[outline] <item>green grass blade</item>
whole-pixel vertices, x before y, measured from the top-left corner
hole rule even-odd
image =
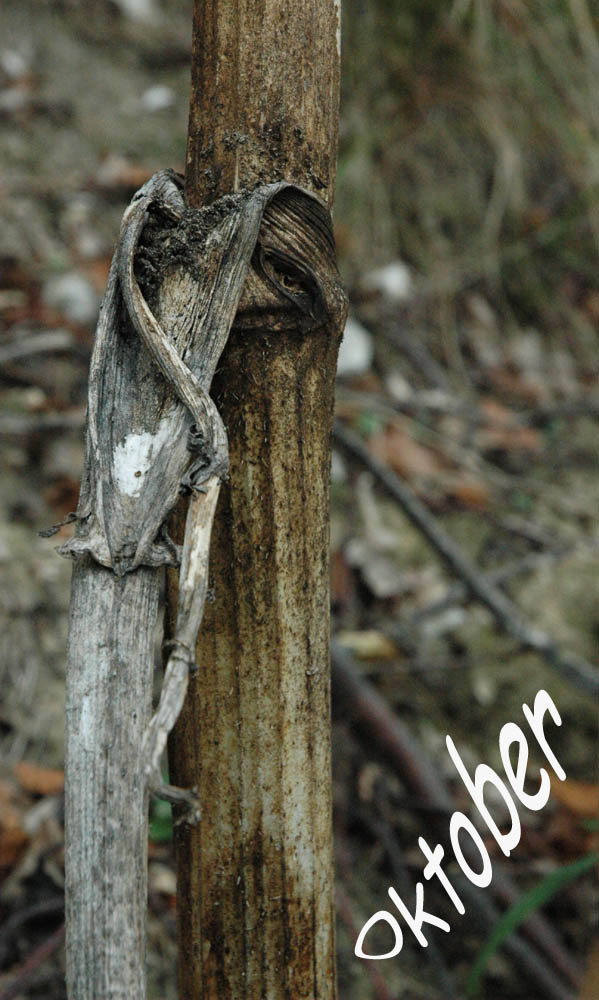
[[[594,852],[548,874],[541,882],[526,893],[506,911],[494,927],[488,939],[480,951],[471,970],[466,986],[466,997],[471,1000],[478,995],[479,985],[489,961],[506,939],[511,934],[533,913],[542,907],[549,900],[566,886],[599,862],[599,853]]]

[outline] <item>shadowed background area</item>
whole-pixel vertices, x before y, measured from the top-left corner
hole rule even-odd
[[[588,998],[599,992],[597,886],[587,860],[599,844],[596,700],[580,681],[598,661],[599,619],[597,484],[599,269],[599,30],[596,6],[588,0],[345,0],[343,6],[342,93],[335,227],[340,266],[352,302],[339,367],[332,476],[331,587],[334,647],[333,726],[339,973],[341,1000],[432,1000],[462,996]],[[189,94],[191,0],[29,0],[4,4],[0,48],[0,213],[0,787],[0,997],[64,998],[62,945],[64,664],[71,566],[35,533],[75,510],[82,463],[87,371],[97,314],[123,209],[138,186],[162,166],[183,170]],[[426,907],[451,922],[451,933],[431,931],[426,951],[406,932],[402,956],[386,962],[360,962],[352,952],[360,928],[376,910],[387,907],[390,884],[410,903],[424,864],[417,839],[447,827],[451,809],[477,814],[444,748],[449,733],[470,771],[482,761],[502,772],[497,741],[503,723],[518,722],[540,688],[548,689],[562,716],[562,728],[546,727],[566,777],[541,813],[521,809],[522,839],[498,877],[457,917],[440,886],[427,886]],[[149,997],[175,998],[175,885],[169,807],[153,806],[150,843]],[[484,960],[479,988],[473,983],[481,952],[506,905],[524,895],[531,936],[512,937]],[[370,950],[386,951],[392,944],[385,929],[368,937]],[[480,832],[496,866],[499,850],[483,823]],[[543,757],[531,749],[531,791]],[[509,818],[499,799],[492,804],[499,825]],[[511,618],[498,612],[508,596]]]

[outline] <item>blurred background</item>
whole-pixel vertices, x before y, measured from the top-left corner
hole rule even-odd
[[[352,306],[340,357],[332,479],[332,576],[334,777],[340,1000],[437,1000],[441,998],[590,998],[599,995],[599,918],[593,860],[599,846],[596,689],[592,685],[599,641],[598,435],[599,399],[599,9],[594,0],[344,0],[340,142],[335,222],[340,264]],[[183,168],[189,88],[191,0],[6,0],[0,19],[0,441],[0,997],[64,998],[62,805],[64,671],[70,568],[37,533],[75,509],[82,461],[87,371],[97,315],[122,212],[136,188],[159,167]],[[521,808],[522,841],[506,863],[484,825],[480,827],[496,873],[491,887],[465,899],[466,916],[456,917],[443,891],[427,885],[426,908],[450,920],[452,933],[431,931],[427,950],[406,937],[401,957],[383,962],[360,962],[353,953],[356,936],[394,886],[409,905],[424,865],[417,837],[437,843],[455,808],[478,820],[444,748],[450,733],[470,771],[481,761],[501,770],[497,734],[542,687],[551,693],[563,722],[546,730],[567,776],[540,813]],[[150,854],[149,997],[175,999],[175,881],[168,807],[152,811]],[[368,937],[367,951],[391,948],[385,929]],[[531,749],[531,788],[544,760]]]

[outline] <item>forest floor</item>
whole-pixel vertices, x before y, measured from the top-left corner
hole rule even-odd
[[[344,4],[345,53],[336,237],[352,308],[339,368],[332,478],[331,550],[334,782],[340,1000],[439,1000],[447,998],[590,998],[599,994],[599,895],[591,858],[599,849],[596,682],[599,644],[598,418],[599,240],[596,179],[591,199],[589,147],[597,148],[599,125],[581,95],[599,93],[598,59],[582,41],[584,81],[573,68],[577,21],[563,38],[549,14],[519,22],[518,4],[498,3],[492,26],[481,20],[486,4],[455,4],[441,31],[426,20],[432,4],[407,3],[394,22],[381,0]],[[122,212],[134,191],[159,167],[183,168],[189,80],[189,0],[5,4],[0,52],[0,143],[4,164],[0,190],[0,709],[0,998],[63,999],[63,719],[70,564],[55,554],[56,541],[36,534],[75,509],[82,463],[87,373],[98,311]],[[417,838],[435,843],[449,823],[448,801],[478,824],[496,877],[457,917],[440,887],[427,884],[426,907],[450,921],[451,932],[434,931],[426,951],[407,933],[400,958],[368,963],[353,956],[358,931],[372,914],[387,907],[390,884],[410,903],[424,863]],[[549,742],[566,774],[540,812],[520,808],[521,840],[507,861],[483,823],[444,746],[450,734],[470,772],[481,762],[503,773],[497,738],[505,722],[525,726],[522,711],[542,688],[552,695],[562,726],[546,723]],[[176,998],[175,879],[169,809],[155,805],[151,818],[148,974],[150,1000]],[[560,42],[571,75],[535,78],[539,90],[529,94],[496,58],[502,31],[513,34],[514,66]],[[473,973],[511,894],[528,916],[525,934],[490,949],[478,987]],[[476,74],[493,65],[503,102],[476,91]],[[544,754],[531,744],[528,791],[535,791]],[[373,931],[365,948],[388,950],[388,938]],[[492,811],[501,826],[509,817],[499,796]],[[376,695],[383,700],[377,722],[368,711]],[[566,6],[556,0],[545,9],[561,17]],[[554,934],[544,948],[529,935]],[[393,49],[393,31],[410,39]],[[479,124],[463,125],[473,108]]]

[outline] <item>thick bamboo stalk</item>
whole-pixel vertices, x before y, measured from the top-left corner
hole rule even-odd
[[[336,355],[344,317],[339,313],[332,324],[299,331],[266,315],[232,332],[211,391],[229,433],[231,484],[222,488],[209,557],[214,602],[207,610],[197,653],[198,669],[170,746],[171,777],[178,785],[199,787],[203,818],[196,828],[177,826],[180,995],[188,1000],[250,999],[331,1000],[336,997],[331,809],[328,545],[330,436]],[[338,112],[338,5],[331,0],[229,0],[198,0],[195,5],[191,109],[186,183],[189,202],[199,205],[230,191],[283,178],[310,189],[332,203]],[[168,585],[171,615],[176,604],[176,580],[173,572]],[[252,301],[245,301],[246,318],[252,311]]]

